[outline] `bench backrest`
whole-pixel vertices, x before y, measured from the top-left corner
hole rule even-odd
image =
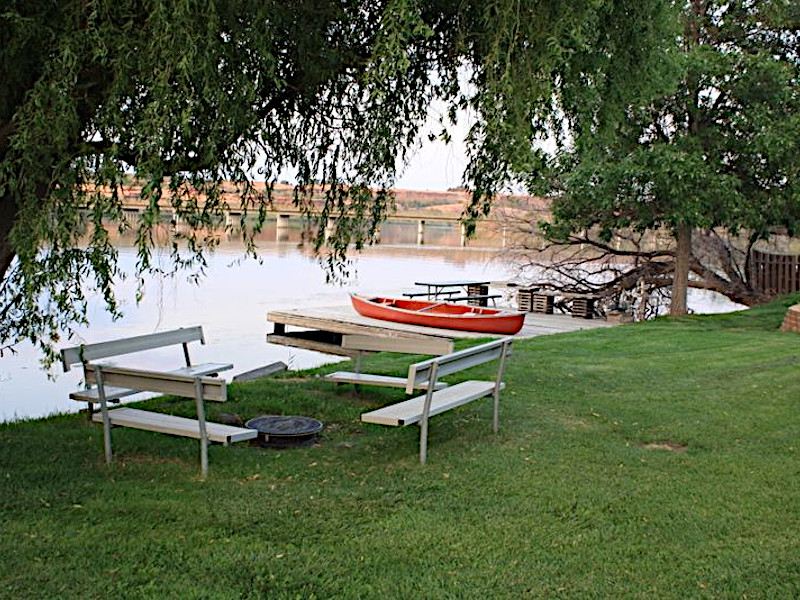
[[[406,393],[411,394],[423,383],[429,381],[434,364],[436,365],[436,378],[442,377],[487,362],[502,358],[505,347],[509,349],[512,343],[511,338],[504,338],[424,361],[413,364],[409,367],[406,389]]]
[[[99,368],[102,372],[103,385],[114,386],[138,390],[161,393],[184,397],[196,398],[197,393],[196,382],[200,380],[202,399],[222,402],[227,400],[227,391],[226,382],[221,379],[205,377],[196,377],[135,369],[106,366],[100,366],[89,363],[84,363],[84,371],[86,382],[95,385],[97,384],[97,372]]]
[[[69,371],[72,365],[84,363],[94,360],[111,357],[177,344],[184,344],[195,341],[205,342],[201,326],[197,326],[168,331],[92,344],[86,344],[61,350],[63,368],[65,372]]]

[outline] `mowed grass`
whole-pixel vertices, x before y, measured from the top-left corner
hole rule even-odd
[[[101,428],[78,415],[0,426],[0,598],[791,598],[800,596],[800,335],[778,331],[786,307],[795,297],[738,314],[670,320],[518,341],[507,369],[499,435],[492,434],[489,398],[432,419],[428,466],[418,465],[418,430],[360,424],[360,412],[402,398],[401,390],[329,385],[315,378],[334,367],[231,387],[227,405],[208,404],[208,414],[304,414],[323,420],[327,428],[316,447],[277,451],[247,446],[211,447],[209,480],[198,482],[198,445],[195,441],[128,429],[114,429],[115,462],[103,464]],[[415,357],[377,354],[364,362],[368,371],[402,375]],[[191,400],[161,399],[144,403],[153,409],[191,416]],[[464,373],[464,378],[492,377],[495,364]]]

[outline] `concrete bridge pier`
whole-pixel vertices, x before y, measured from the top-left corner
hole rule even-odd
[[[276,241],[280,242],[284,241],[288,241],[289,237],[289,227],[290,215],[284,214],[278,214],[276,221]]]
[[[334,235],[337,225],[337,219],[334,217],[329,217],[325,229],[325,239],[327,240]]]
[[[424,245],[424,233],[425,219],[419,219],[417,226],[417,245]]]
[[[225,228],[233,238],[234,233],[241,231],[241,222],[242,212],[238,210],[232,211],[226,211],[225,216]]]
[[[467,235],[466,225],[462,223],[460,226],[461,232],[460,243],[461,247],[466,247],[468,242]]]
[[[139,219],[140,212],[138,208],[132,208],[124,207],[123,209],[122,216],[123,220],[129,225],[136,223]]]

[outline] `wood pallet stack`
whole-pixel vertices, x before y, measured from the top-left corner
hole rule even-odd
[[[489,291],[488,285],[467,285],[467,296],[487,296]],[[482,306],[487,306],[487,298],[475,298],[467,301],[467,303],[471,305]]]
[[[532,297],[532,306],[531,311],[536,313],[553,314],[554,304],[554,295],[547,293],[534,293]]]
[[[534,290],[530,289],[520,288],[517,293],[517,298],[518,310],[524,312],[533,312],[533,305],[532,301]]]
[[[576,297],[572,299],[571,307],[572,311],[572,316],[578,318],[592,319],[594,316],[594,312],[595,298],[583,297]]]
[[[518,310],[525,312],[531,312],[549,314],[553,314],[555,293],[551,292],[538,291],[534,288],[522,288],[518,290],[517,298]]]

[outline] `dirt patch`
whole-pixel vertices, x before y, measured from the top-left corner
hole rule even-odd
[[[650,450],[663,450],[677,452],[682,453],[687,451],[688,447],[684,445],[679,444],[668,441],[664,441],[660,442],[656,442],[645,444],[643,444],[643,447]]]
[[[118,458],[123,467],[128,463],[137,464],[176,464],[186,466],[186,462],[179,458],[175,457],[166,458],[139,454],[135,454],[131,455],[126,455]]]
[[[594,428],[594,425],[583,420],[575,416],[565,415],[558,415],[557,418],[560,423],[567,429],[576,430],[574,429],[584,430]]]

